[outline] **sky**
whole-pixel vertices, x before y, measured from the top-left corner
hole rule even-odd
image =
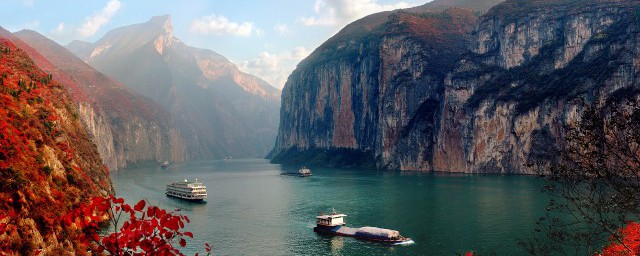
[[[297,63],[306,57],[316,48],[349,23],[372,13],[421,5],[431,0],[244,0],[240,1],[220,0],[64,0],[0,0],[0,26],[13,32],[25,29],[35,30],[64,46],[74,40],[95,42],[110,30],[121,26],[146,22],[154,16],[169,14],[171,18],[175,36],[190,46],[214,50],[226,57],[238,66],[241,70],[258,76],[277,88],[283,87],[289,74],[294,70]]]

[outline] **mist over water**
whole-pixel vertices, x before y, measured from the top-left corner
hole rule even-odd
[[[529,236],[534,232],[536,219],[544,214],[547,197],[539,191],[541,181],[532,176],[463,175],[322,168],[312,168],[314,176],[305,178],[279,175],[284,171],[295,172],[299,168],[270,164],[264,159],[236,159],[177,164],[165,169],[150,167],[115,171],[111,173],[117,195],[124,198],[131,204],[143,199],[168,210],[178,208],[192,220],[185,229],[193,232],[195,237],[183,251],[189,254],[204,251],[204,242],[210,243],[216,255],[449,255],[470,250],[491,254],[506,255],[523,254],[516,242]],[[403,236],[414,238],[414,245],[393,247],[342,237],[321,236],[313,232],[315,216],[322,212],[330,212],[332,208],[347,215],[347,225],[352,227],[373,226],[398,230]],[[193,203],[166,197],[164,193],[166,183],[174,181],[195,178],[201,180],[207,187],[209,197],[206,203]]]

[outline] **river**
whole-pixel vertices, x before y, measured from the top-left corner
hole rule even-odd
[[[262,159],[234,159],[176,164],[166,169],[158,167],[136,168],[110,172],[118,195],[132,204],[142,199],[166,209],[181,209],[180,213],[188,215],[192,222],[185,227],[195,236],[182,251],[189,255],[204,251],[204,242],[210,243],[216,255],[453,255],[471,250],[485,254],[512,255],[525,254],[517,245],[517,239],[525,239],[534,231],[536,219],[544,214],[547,197],[540,192],[541,181],[532,176],[443,174],[324,168],[312,168],[314,176],[305,178],[279,175],[283,172],[296,172],[298,168],[271,164]],[[346,215],[347,226],[373,226],[398,230],[403,236],[413,238],[416,244],[392,247],[344,237],[321,236],[313,232],[315,216],[322,212],[329,212],[333,209]],[[167,182],[197,178],[207,186],[208,198],[205,203],[193,203],[166,197],[164,192]]]

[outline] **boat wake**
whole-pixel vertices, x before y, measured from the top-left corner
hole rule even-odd
[[[392,245],[400,245],[402,246],[415,244],[415,242],[414,241],[410,239],[411,240],[408,240],[400,242],[395,243]]]

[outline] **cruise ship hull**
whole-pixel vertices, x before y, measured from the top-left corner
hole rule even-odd
[[[189,201],[196,202],[203,202],[205,198],[192,198],[184,197],[179,195],[175,195],[167,193],[165,194],[169,197],[172,197]]]

